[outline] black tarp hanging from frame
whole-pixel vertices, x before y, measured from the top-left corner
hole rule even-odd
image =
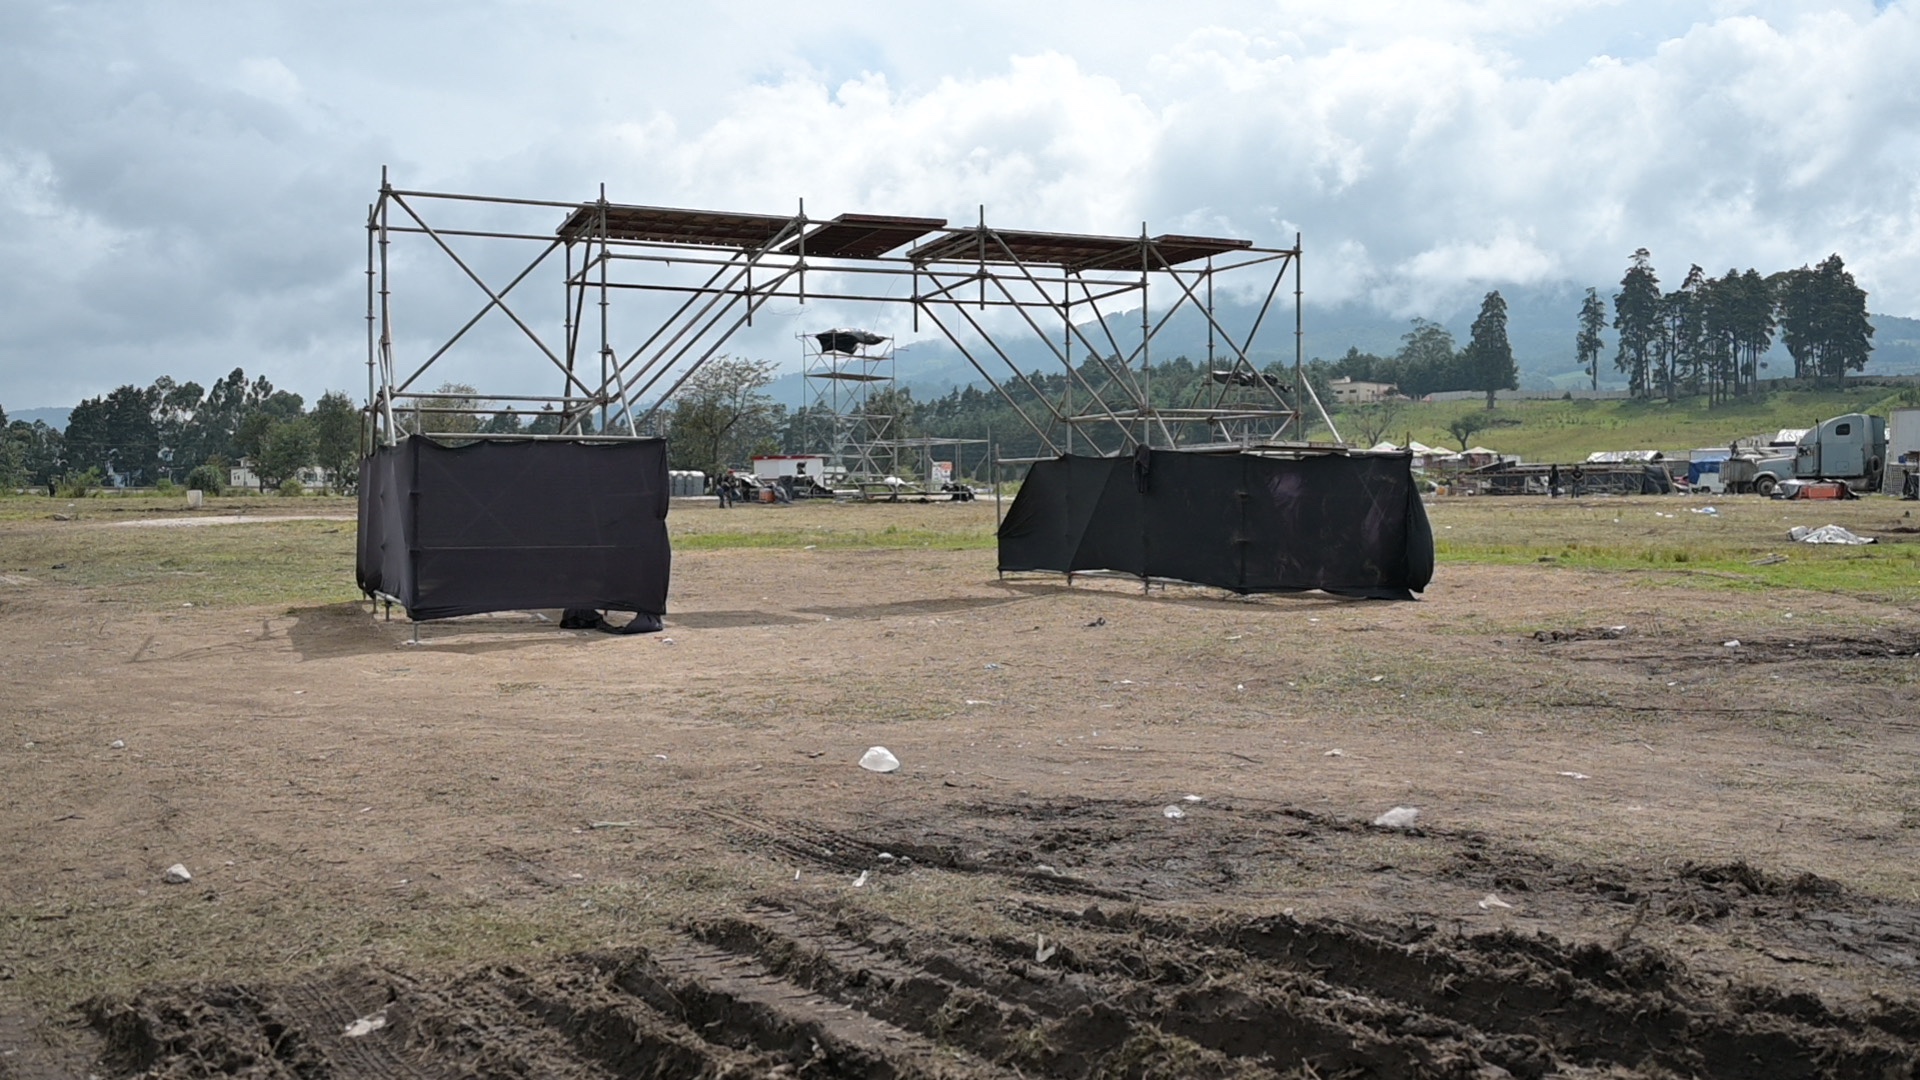
[[[1158,451],[1126,458],[1063,457],[1034,463],[998,532],[1001,571],[1112,571],[1221,587],[1241,593],[1317,590],[1356,597],[1410,599],[1431,581],[1434,562],[1433,536],[1413,479],[1409,455],[1319,454],[1290,458],[1243,453]]]
[[[395,597],[417,621],[504,610],[591,608],[664,615],[671,558],[665,523],[669,500],[665,442],[659,439],[602,443],[559,441],[507,442],[483,441],[452,448],[415,436],[361,460],[357,573],[362,591]]]

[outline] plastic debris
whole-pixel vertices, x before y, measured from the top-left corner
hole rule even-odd
[[[363,1037],[386,1026],[387,1020],[384,1010],[367,1016],[356,1019],[344,1027],[343,1033],[346,1037],[353,1038]]]
[[[1818,528],[1811,528],[1804,526],[1797,526],[1790,529],[1788,535],[1794,541],[1811,544],[1860,545],[1877,543],[1875,538],[1861,536],[1835,524],[1829,524]]]
[[[1559,771],[1556,775],[1577,780],[1586,780],[1591,778],[1586,774],[1574,771]]]
[[[1189,803],[1199,803],[1204,801],[1203,797],[1196,794],[1188,794],[1183,797],[1183,801]]]
[[[1489,893],[1477,903],[1482,910],[1499,909],[1511,909],[1513,905],[1500,899],[1496,894]]]
[[[897,771],[902,765],[896,756],[883,746],[875,746],[866,751],[859,762],[861,769],[879,773],[889,773]]]
[[[1107,622],[1103,616],[1101,616],[1086,624],[1086,628],[1097,628],[1106,626]]]
[[[127,745],[124,740],[116,739],[109,744],[109,749],[124,749]]]
[[[1403,829],[1412,828],[1416,823],[1420,812],[1417,808],[1397,806],[1374,818],[1373,825],[1380,827]]]
[[[870,875],[870,871],[864,870],[853,880],[853,887],[860,888],[867,884]]]
[[[1739,639],[1731,639],[1723,642],[1723,646],[1727,648],[1736,648],[1740,647],[1742,643]]]
[[[1162,811],[1163,816],[1169,819],[1183,819],[1186,815],[1186,811],[1181,807],[1177,805],[1167,805]]]
[[[1000,670],[1003,666],[998,663],[989,662],[984,665],[985,670]]]
[[[1691,513],[1713,516],[1718,516],[1719,512],[1717,507],[1709,506],[1707,507],[1691,508]]]
[[[192,881],[192,873],[182,864],[176,863],[166,869],[163,873],[163,882],[170,884],[184,884]]]
[[[1332,757],[1344,757],[1344,750],[1336,748],[1324,752],[1323,756]]]
[[[1037,934],[1035,957],[1036,963],[1044,963],[1052,957],[1057,950],[1057,944],[1048,942],[1043,934]]]

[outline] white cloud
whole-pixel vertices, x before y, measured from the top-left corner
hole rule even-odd
[[[972,218],[979,203],[1002,226],[1131,233],[1145,220],[1156,230],[1239,234],[1277,246],[1305,233],[1310,302],[1365,298],[1403,315],[1509,282],[1609,283],[1639,245],[1676,281],[1687,263],[1778,269],[1842,252],[1881,311],[1920,313],[1920,21],[1913,2],[1554,0],[1317,3],[1216,0],[1122,8],[1080,0],[1047,5],[990,0],[965,8],[739,3],[661,10],[513,2],[393,8],[357,2],[336,5],[138,5],[0,8],[0,306],[0,401],[17,407],[66,401],[165,373],[204,380],[239,364],[307,393],[363,382],[362,216],[384,162],[402,185],[548,198],[590,197],[601,180],[616,200],[781,212],[803,197],[816,215],[852,210]],[[465,316],[459,290],[415,325]]]

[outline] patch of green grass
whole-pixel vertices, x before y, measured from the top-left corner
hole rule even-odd
[[[992,504],[814,504],[785,507],[741,507],[725,511],[709,508],[676,508],[668,517],[669,534],[676,550],[697,551],[736,549],[906,549],[975,550],[995,547],[996,524]]]
[[[1895,602],[1909,602],[1920,598],[1920,553],[1907,546],[1852,548],[1795,545],[1785,562],[1754,565],[1768,554],[1751,549],[1740,551],[1702,551],[1676,546],[1607,546],[1587,545],[1547,553],[1552,565],[1594,571],[1666,574],[1677,583],[1703,587],[1771,589],[1785,588],[1847,594]],[[1467,545],[1441,541],[1437,553],[1442,562],[1520,565],[1540,563],[1541,549],[1503,545]]]
[[[1446,564],[1537,565],[1622,574],[1631,580],[1714,588],[1801,589],[1897,602],[1920,600],[1920,544],[1901,542],[1917,535],[1898,531],[1914,527],[1914,519],[1898,516],[1909,505],[1881,496],[1846,502],[1785,502],[1747,496],[1712,499],[1651,497],[1550,500],[1523,497],[1440,499],[1430,507],[1442,573]],[[1836,522],[1862,535],[1883,537],[1883,543],[1858,547],[1799,544],[1787,536],[1793,525],[1816,526]],[[1711,507],[1715,514],[1693,513]]]
[[[354,580],[355,525],[351,522],[305,520],[249,524],[166,527],[126,527],[82,522],[10,527],[0,531],[5,553],[0,572],[19,572],[45,583],[90,589],[96,600],[147,608],[194,606],[307,605],[337,603],[360,595]]]

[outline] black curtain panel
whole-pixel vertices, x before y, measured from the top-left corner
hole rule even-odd
[[[999,531],[999,564],[1002,571],[1109,571],[1216,586],[1243,593],[1317,590],[1354,597],[1410,599],[1430,582],[1434,566],[1433,535],[1413,479],[1409,455],[1329,454],[1287,458],[1245,453],[1155,451],[1118,458],[1066,456],[1033,464]]]
[[[664,616],[672,560],[666,528],[669,494],[664,439],[612,443],[483,441],[451,448],[414,436],[362,460],[357,570],[362,591],[395,597],[417,621],[504,610],[594,608]]]

